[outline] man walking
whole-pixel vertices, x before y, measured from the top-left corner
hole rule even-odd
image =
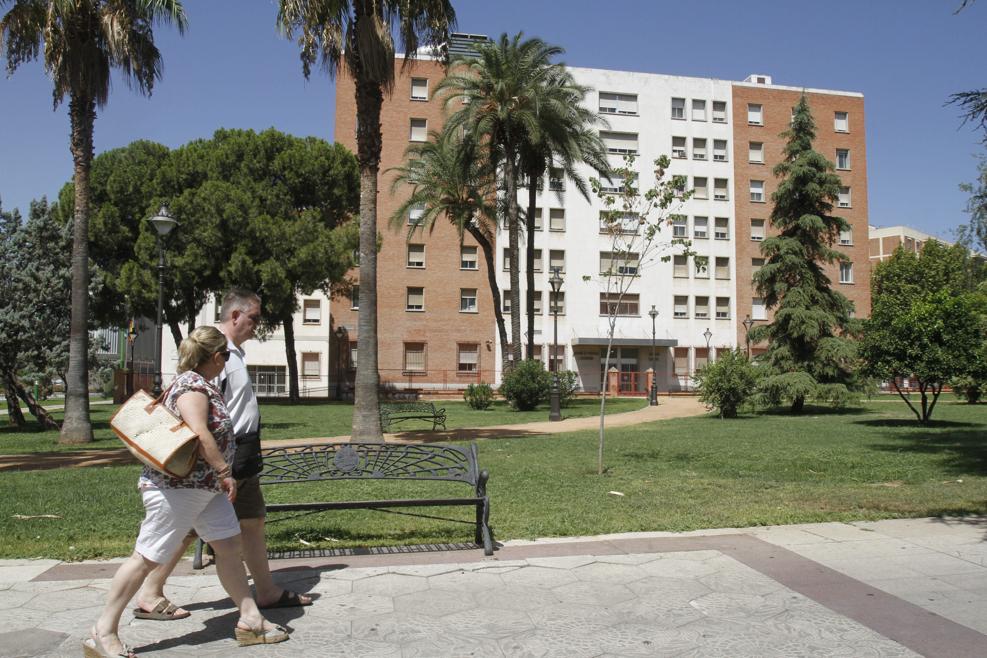
[[[233,289],[224,296],[218,329],[227,337],[230,356],[217,384],[222,391],[233,423],[237,446],[232,475],[237,479],[237,493],[234,505],[241,528],[244,560],[255,585],[257,606],[262,609],[311,605],[311,598],[279,587],[273,581],[267,557],[265,530],[266,509],[259,481],[259,474],[262,467],[260,452],[260,417],[258,404],[247,369],[242,344],[253,337],[261,319],[260,298],[256,293],[242,289]],[[161,565],[150,573],[137,597],[137,608],[133,611],[137,618],[167,620],[189,617],[190,612],[174,605],[164,596],[163,585],[185,552],[183,548],[171,562]],[[185,548],[194,539],[190,536],[186,541]]]

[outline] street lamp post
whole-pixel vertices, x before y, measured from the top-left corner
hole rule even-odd
[[[652,305],[651,309],[648,313],[652,321],[651,361],[652,379],[649,394],[649,406],[657,406],[657,391],[656,352],[656,319],[658,315],[655,305]]]
[[[706,342],[706,347],[707,351],[706,355],[707,363],[711,361],[710,354],[710,342],[713,335],[709,328],[707,327],[703,334]]]
[[[158,272],[159,276],[159,291],[157,309],[155,340],[155,360],[156,368],[152,392],[155,397],[161,396],[162,388],[162,346],[163,312],[164,280],[165,271],[164,238],[179,224],[170,214],[166,206],[161,206],[159,213],[149,219],[157,233],[157,242],[159,254]]]
[[[125,389],[125,396],[129,398],[133,393],[133,385],[134,379],[133,375],[135,342],[138,335],[137,324],[136,319],[132,318],[130,322],[127,334],[127,346],[129,351],[129,355],[126,384]]]
[[[747,358],[750,359],[751,355],[750,338],[749,333],[756,321],[752,319],[750,315],[748,314],[745,319],[742,323],[745,329],[745,337]]]
[[[557,334],[558,320],[558,298],[564,281],[560,275],[560,268],[554,266],[549,282],[554,298],[552,305],[552,312],[554,323],[552,353],[550,362],[554,374],[550,392],[550,421],[558,421],[562,420],[560,408],[560,392],[557,355],[558,338]]]

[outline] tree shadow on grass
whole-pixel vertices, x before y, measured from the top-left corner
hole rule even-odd
[[[987,475],[987,443],[983,429],[974,430],[970,429],[935,433],[929,432],[894,433],[885,435],[889,442],[881,445],[874,445],[873,449],[896,453],[909,452],[918,454],[933,455],[940,457],[940,464],[952,474],[961,475],[969,474],[980,475]],[[967,426],[980,426],[972,424],[953,423],[942,427]],[[934,429],[929,427],[921,429]]]
[[[920,424],[916,418],[882,418],[876,419],[854,421],[854,424],[878,428],[907,428],[917,430],[927,430],[957,428],[963,428],[982,427],[984,424],[959,421],[931,420],[925,424]]]
[[[788,416],[792,418],[806,418],[814,416],[850,416],[874,414],[872,410],[865,407],[857,406],[834,407],[830,406],[806,405],[800,413],[792,413],[788,406],[773,407],[759,411],[757,415],[772,416]]]

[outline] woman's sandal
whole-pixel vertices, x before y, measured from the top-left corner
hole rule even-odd
[[[266,631],[262,629],[257,630],[253,629],[245,629],[238,625],[235,628],[235,636],[239,646],[248,646],[260,644],[271,644],[283,642],[289,639],[288,631],[283,626],[275,625]]]
[[[92,627],[89,639],[83,640],[84,658],[137,658],[137,654],[127,645],[122,643],[123,648],[121,652],[114,654],[109,652],[103,645],[100,640],[95,627]]]

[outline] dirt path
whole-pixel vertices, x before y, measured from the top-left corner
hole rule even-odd
[[[597,429],[599,425],[599,416],[566,419],[556,422],[542,421],[518,424],[456,429],[444,431],[409,431],[385,434],[385,441],[397,443],[439,442],[537,436]],[[0,471],[48,470],[59,468],[74,468],[121,465],[136,461],[125,448],[111,449],[85,450],[0,455]],[[608,415],[605,423],[608,428],[623,427],[667,419],[700,415],[707,410],[694,396],[662,397],[658,407],[647,406],[634,411]],[[263,441],[263,447],[290,447],[295,445],[343,442],[351,440],[348,435],[290,440]]]

